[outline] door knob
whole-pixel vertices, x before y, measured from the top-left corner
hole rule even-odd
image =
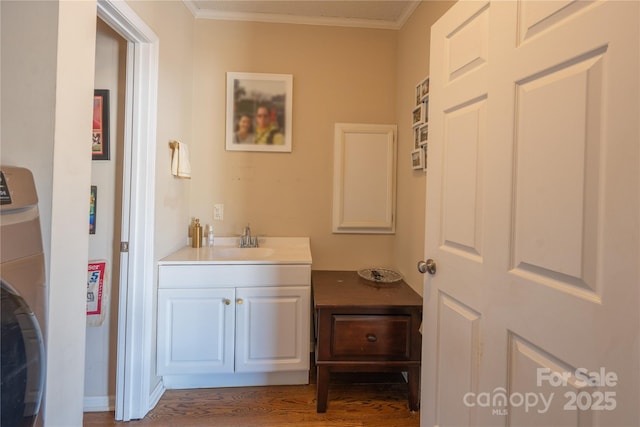
[[[238,298],[236,302],[240,305],[243,304],[244,301],[242,300],[244,299]]]
[[[424,273],[428,273],[431,275],[435,275],[436,273],[436,262],[432,259],[428,259],[425,261],[419,261],[417,267],[418,271],[424,274]]]

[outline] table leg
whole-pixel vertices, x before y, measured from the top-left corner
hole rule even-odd
[[[317,413],[322,413],[326,412],[327,404],[328,393],[329,379],[329,369],[325,366],[317,365]]]
[[[418,411],[420,406],[420,396],[419,392],[420,376],[420,367],[410,367],[408,370],[408,380],[409,402],[409,409],[412,411]]]

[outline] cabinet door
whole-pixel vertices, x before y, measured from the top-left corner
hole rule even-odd
[[[235,292],[234,288],[221,288],[217,289],[160,289],[158,293],[158,375],[175,374],[214,373],[233,372],[234,366],[233,353],[234,355]]]
[[[309,370],[310,330],[310,286],[293,286],[288,287],[238,288],[236,306],[236,372],[264,372]]]

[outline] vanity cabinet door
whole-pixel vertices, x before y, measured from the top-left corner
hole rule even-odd
[[[158,294],[158,371],[159,375],[182,374],[225,373],[234,371],[234,358],[235,288],[214,288],[212,289],[159,289]]]
[[[280,287],[236,288],[236,372],[264,372],[309,370],[310,330],[310,286],[289,286]]]

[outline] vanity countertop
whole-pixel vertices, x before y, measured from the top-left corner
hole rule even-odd
[[[158,265],[222,264],[311,264],[312,260],[311,255],[309,237],[259,237],[259,248],[238,248],[238,237],[215,237],[214,242],[214,247],[193,248],[188,245],[158,261]]]

